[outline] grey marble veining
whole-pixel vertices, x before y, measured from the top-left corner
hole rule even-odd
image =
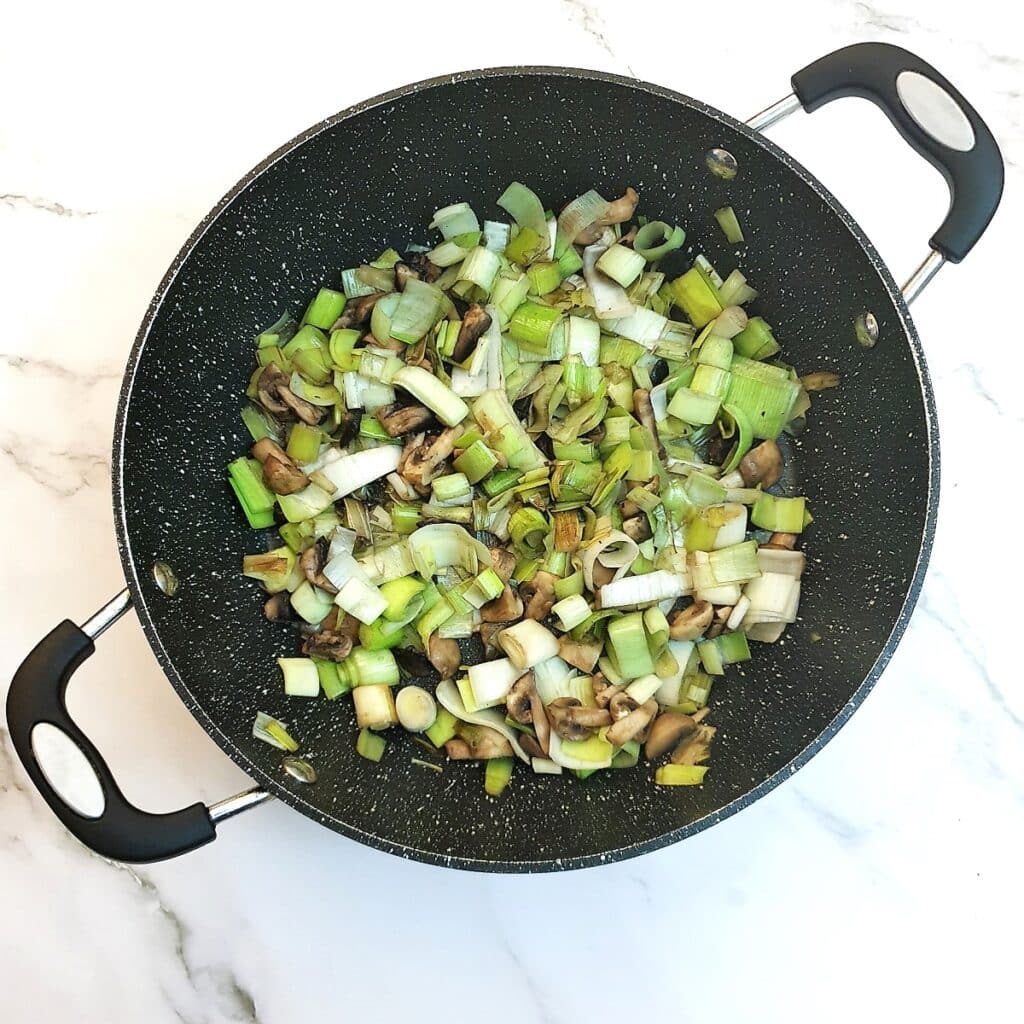
[[[5,328],[0,357],[0,463],[5,475],[6,575],[17,587],[3,624],[0,679],[8,679],[26,649],[61,617],[83,618],[122,586],[109,507],[109,450],[120,368],[155,284],[192,225],[249,166],[300,129],[369,94],[461,67],[523,63],[592,65],[676,88],[743,117],[784,94],[790,72],[827,50],[865,36],[917,49],[956,82],[991,122],[1009,163],[1005,202],[988,236],[962,266],[945,270],[913,310],[933,374],[943,437],[944,488],[933,564],[912,626],[877,688],[836,740],[789,783],[710,832],[634,862],[554,877],[501,878],[444,872],[360,847],[277,805],[225,824],[216,844],[182,861],[129,871],[89,854],[67,837],[28,786],[0,729],[0,977],[5,989],[4,1021],[104,1024],[412,1018],[457,975],[459,1006],[486,1006],[493,1024],[576,1020],[592,1000],[595,965],[613,976],[591,1016],[602,1021],[643,1014],[695,1019],[853,1022],[871,1018],[1011,1021],[1016,1015],[1017,944],[1006,939],[1008,917],[1024,897],[1019,861],[1024,800],[1024,709],[1014,629],[1001,612],[1015,581],[981,549],[1006,454],[1024,442],[1017,383],[1024,361],[1014,338],[975,325],[978,297],[1015,272],[1022,210],[1021,13],[989,0],[963,5],[799,0],[784,16],[798,31],[779,33],[779,9],[740,0],[724,32],[712,13],[667,4],[526,0],[483,35],[470,2],[400,7],[386,62],[348,46],[343,76],[253,75],[254,61],[307,51],[311,25],[338,24],[337,6],[313,2],[289,23],[257,4],[248,17],[184,0],[171,20],[142,10],[129,21],[109,3],[71,12],[58,4],[19,5],[6,14],[0,81],[8,98],[0,157],[0,248]],[[72,686],[71,704],[135,801],[155,810],[226,796],[247,782],[180,706],[131,617],[110,631]],[[941,214],[942,192],[882,121],[854,103],[782,126],[775,136],[846,202],[897,273],[915,263]],[[850,138],[870,138],[871,167],[851,153]],[[899,169],[898,182],[875,176],[881,164]]]

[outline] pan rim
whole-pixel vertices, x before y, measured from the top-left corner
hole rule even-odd
[[[599,70],[551,66],[503,66],[448,74],[415,82],[361,101],[313,125],[283,144],[250,170],[211,208],[176,254],[147,307],[128,358],[116,411],[112,455],[112,499],[117,543],[134,608],[161,668],[190,713],[225,753],[257,783],[285,803],[333,831],[384,852],[432,865],[494,873],[538,873],[577,869],[630,859],[668,846],[710,828],[756,802],[805,765],[836,735],[872,690],[904,635],[922,588],[934,542],[939,498],[939,436],[934,394],[921,342],[899,288],[878,252],[854,218],[828,189],[783,149],[732,116],[691,97],[659,85]],[[324,813],[283,781],[260,768],[222,730],[195,698],[164,647],[149,610],[146,587],[131,546],[124,499],[124,461],[127,414],[142,353],[168,291],[188,259],[223,212],[265,171],[314,137],[359,114],[426,90],[469,81],[528,76],[595,80],[668,99],[719,122],[760,147],[794,173],[824,201],[861,247],[889,295],[909,345],[923,400],[925,419],[928,494],[918,556],[903,604],[879,654],[863,680],[832,720],[797,755],[747,792],[700,819],[643,842],[619,846],[604,852],[564,858],[548,857],[532,860],[493,860],[438,853],[377,836]]]

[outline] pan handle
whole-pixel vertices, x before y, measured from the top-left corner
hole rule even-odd
[[[151,814],[136,808],[121,792],[100,753],[71,718],[65,704],[65,691],[76,668],[94,652],[94,640],[130,607],[130,595],[125,590],[81,627],[68,620],[59,624],[30,653],[14,675],[7,698],[6,715],[13,745],[29,776],[57,817],[77,839],[99,855],[123,862],[144,863],[170,858],[200,847],[216,838],[215,823],[269,797],[260,790],[250,791],[208,808],[201,802],[171,813]]]
[[[836,99],[851,96],[866,98],[883,110],[904,140],[943,174],[950,188],[951,200],[947,215],[928,243],[933,253],[904,290],[908,303],[945,261],[959,263],[983,234],[1000,202],[1004,178],[1003,160],[992,133],[977,112],[946,78],[915,54],[892,44],[869,42],[847,46],[817,60],[792,76],[793,94],[746,123],[761,131],[800,107],[809,113]]]

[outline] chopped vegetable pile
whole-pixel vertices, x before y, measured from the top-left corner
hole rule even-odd
[[[243,574],[263,584],[266,618],[300,625],[301,656],[279,658],[285,692],[295,698],[352,698],[359,730],[355,750],[373,762],[389,755],[383,731],[399,724],[439,758],[485,761],[486,793],[500,795],[518,758],[537,773],[590,773],[667,759],[654,773],[655,783],[672,786],[702,783],[715,730],[708,720],[712,681],[751,656],[750,640],[771,644],[796,617],[805,558],[795,545],[811,518],[804,498],[770,492],[782,477],[781,431],[802,424],[812,391],[839,383],[832,373],[801,378],[777,358],[780,348],[768,323],[742,309],[758,296],[736,268],[724,280],[701,254],[675,278],[658,267],[686,242],[683,228],[638,216],[635,190],[610,203],[592,190],[569,202],[556,219],[530,189],[515,181],[496,201],[514,222],[484,221],[463,201],[438,210],[430,224],[443,238],[433,249],[388,250],[371,263],[341,272],[341,290],[321,288],[298,325],[285,316],[257,338],[257,362],[242,417],[254,440],[250,455],[228,465],[229,482],[251,527],[279,531],[270,550],[244,556]],[[301,747],[282,722],[259,712],[253,735],[288,752]],[[745,238],[733,209],[713,213],[730,243]],[[434,677],[438,684],[402,685],[402,679]]]

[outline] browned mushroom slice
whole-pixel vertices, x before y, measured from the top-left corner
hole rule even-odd
[[[646,389],[635,389],[633,396],[634,402],[634,410],[637,416],[652,436],[655,442],[659,456],[664,459],[666,454],[660,438],[653,408],[650,399],[650,392]]]
[[[264,615],[270,621],[284,621],[292,618],[292,611],[290,603],[290,595],[286,592],[281,592],[273,595],[267,599],[264,605]]]
[[[467,742],[460,738],[452,738],[444,744],[447,757],[452,760],[468,760],[472,758],[472,754],[469,746]]]
[[[294,465],[291,459],[281,460],[271,454],[263,463],[263,479],[268,488],[276,494],[287,495],[295,493],[306,487],[309,481],[306,475]]]
[[[484,647],[485,658],[489,659],[503,654],[497,643],[497,637],[506,626],[507,622],[482,622],[477,630]]]
[[[302,650],[307,656],[321,658],[341,663],[351,652],[353,647],[353,640],[350,636],[334,631],[322,630],[309,636],[304,643]]]
[[[457,734],[468,746],[471,759],[486,760],[501,757],[514,757],[514,752],[508,740],[500,733],[495,730],[485,726],[460,722],[457,728]]]
[[[620,746],[630,740],[638,738],[643,734],[657,713],[658,706],[655,700],[651,699],[625,716],[615,721],[605,734],[608,742],[615,746]]]
[[[402,407],[391,405],[378,410],[376,417],[385,431],[390,437],[398,437],[422,428],[432,419],[433,413],[424,406],[414,405]]]
[[[696,600],[688,607],[675,614],[670,624],[670,637],[674,640],[692,640],[702,635],[711,623],[714,615],[714,608],[710,602],[702,600]]]
[[[592,574],[595,588],[598,589],[606,584],[611,582],[614,578],[616,570],[606,566],[598,560],[593,563]]]
[[[501,547],[496,546],[489,548],[492,559],[492,567],[503,583],[507,584],[513,573],[516,563],[516,558],[514,554],[506,549]]]
[[[256,441],[252,446],[250,450],[251,456],[257,460],[261,465],[270,457],[274,457],[282,461],[288,460],[289,458],[286,453],[276,441],[269,437],[265,437]]]
[[[648,518],[645,514],[639,514],[623,521],[622,528],[622,532],[635,541],[639,543],[648,539],[652,534]]]
[[[774,532],[767,543],[759,545],[759,550],[766,548],[773,549],[794,550],[798,535],[790,533]]]
[[[760,483],[765,488],[773,486],[781,478],[783,466],[782,453],[775,441],[768,439],[749,451],[742,459],[738,468],[746,487],[752,487]]]
[[[806,391],[811,392],[819,391],[836,387],[840,382],[840,377],[837,373],[825,371],[817,371],[806,375],[800,378],[802,384]]]
[[[422,276],[408,264],[404,262],[397,262],[394,267],[396,290],[403,291],[408,281],[413,279],[420,280]]]
[[[321,408],[298,397],[289,388],[279,388],[278,397],[296,416],[300,420],[308,425],[315,425],[319,423],[325,414],[325,409]]]
[[[539,621],[547,617],[555,601],[554,584],[558,578],[552,574],[542,570],[535,573],[532,579],[519,585],[519,594],[525,603],[525,617]]]
[[[608,703],[608,709],[613,720],[617,722],[625,718],[639,707],[636,701],[631,698],[625,691],[621,690],[613,694]]]
[[[327,546],[326,541],[321,539],[305,550],[300,557],[299,564],[307,580],[314,585],[331,594],[337,594],[337,589],[323,573],[323,569],[326,559]]]
[[[608,708],[613,698],[617,695],[622,692],[622,687],[604,681],[604,685],[600,689],[595,685],[594,690],[595,700],[598,707]]]
[[[613,225],[629,221],[634,215],[639,199],[638,193],[631,187],[627,187],[622,197],[609,203],[607,210],[598,223],[602,225]]]
[[[455,428],[450,428],[434,439],[425,439],[420,435],[416,435],[407,442],[398,469],[399,475],[414,487],[419,494],[428,495],[430,488],[430,483],[438,473],[443,462],[454,451],[454,442],[459,430]]]
[[[697,765],[709,759],[710,755],[710,747],[716,732],[715,728],[709,725],[699,724],[694,732],[685,736],[673,752],[671,758],[672,763],[678,764]]]
[[[257,380],[257,397],[260,404],[270,412],[280,415],[288,414],[291,409],[278,398],[279,388],[287,389],[290,381],[290,376],[273,363],[269,363],[265,368]]]
[[[441,269],[431,262],[425,253],[413,253],[408,255],[407,263],[414,272],[422,279],[430,283],[434,282],[441,274]]]
[[[528,672],[514,683],[506,698],[506,705],[509,716],[522,725],[532,723],[531,692],[534,686],[534,678],[532,672]]]
[[[532,757],[536,757],[543,758],[547,756],[536,737],[529,733],[523,732],[518,735],[518,741],[521,748]]]
[[[506,584],[498,598],[482,606],[480,610],[481,621],[485,623],[505,623],[517,621],[524,615],[524,605],[520,596],[510,585]]]
[[[479,338],[488,330],[491,324],[491,318],[482,305],[473,302],[468,308],[463,316],[460,330],[452,352],[451,359],[454,363],[462,363],[473,351]]]
[[[343,616],[347,613],[342,613],[340,609],[335,604],[320,625],[321,630],[335,631],[338,627],[339,620],[339,616]],[[357,630],[356,633],[352,634],[354,640]]]
[[[676,712],[665,712],[659,714],[650,727],[644,748],[645,757],[649,760],[657,759],[675,746],[685,737],[697,731],[698,725],[691,716]]]
[[[382,292],[376,292],[349,301],[341,314],[332,326],[331,330],[353,328],[364,324],[368,321],[376,303],[388,293]]]
[[[551,728],[547,713],[535,685],[530,690],[532,722],[539,743],[544,753],[547,757],[550,749],[550,732]]]
[[[461,662],[461,654],[457,643],[454,639],[442,638],[434,634],[430,639],[428,646],[428,658],[442,680],[448,680],[453,678],[457,671]]]
[[[603,645],[601,641],[591,637],[580,640],[573,640],[570,635],[566,634],[559,638],[559,656],[571,665],[583,672],[592,672],[597,664],[601,656]]]
[[[354,643],[357,638],[361,623],[351,614],[346,612],[339,618],[335,627],[335,631],[342,633],[351,637]]]
[[[569,740],[585,740],[596,729],[611,725],[612,720],[609,711],[604,708],[583,706],[578,699],[565,697],[557,699],[547,706],[548,717],[555,731],[561,738]]]

